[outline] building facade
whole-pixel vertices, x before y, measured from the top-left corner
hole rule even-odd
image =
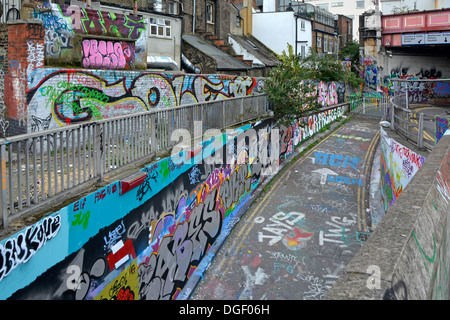
[[[287,52],[288,42],[293,48],[295,53],[304,57],[308,54],[313,45],[312,32],[312,25],[311,20],[299,16],[293,11],[281,11],[279,12],[261,12],[253,14],[253,35],[276,53],[281,54],[285,49]]]
[[[371,9],[375,9],[375,5],[376,6],[372,0],[304,0],[305,3],[311,4],[321,9],[328,11],[333,14],[347,16],[353,20],[353,25],[358,26],[359,16],[364,12]],[[359,31],[357,27],[354,27],[352,31],[353,32],[352,37],[353,40],[358,41],[359,37]]]

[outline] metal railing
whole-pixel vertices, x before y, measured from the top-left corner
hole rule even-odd
[[[79,124],[0,139],[0,149],[2,188],[0,195],[0,220],[4,228],[12,221],[28,213],[33,212],[75,190],[98,181],[102,181],[105,175],[147,159],[150,162],[152,156],[159,152],[170,149],[176,143],[171,140],[172,132],[177,129],[187,129],[194,139],[195,123],[201,122],[203,131],[210,129],[225,129],[258,118],[268,112],[266,95],[254,95],[156,110]]]
[[[346,102],[348,102],[350,106],[350,113],[360,114],[364,115],[368,117],[378,118],[382,118],[385,114],[388,103],[388,99],[386,95],[378,93],[368,93],[364,94],[351,94],[346,96]]]
[[[408,92],[400,94],[393,97],[389,100],[389,107],[387,110],[386,120],[390,119],[390,127],[403,137],[412,142],[420,149],[425,149],[432,150],[435,145],[435,119],[428,117],[423,113],[417,113],[410,109],[409,110],[408,97]]]

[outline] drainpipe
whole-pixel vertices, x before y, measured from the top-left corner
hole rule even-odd
[[[192,33],[195,34],[195,30],[196,18],[196,0],[193,0],[193,22]]]
[[[182,61],[182,67],[189,73],[191,73],[200,74],[201,70],[190,62],[183,53],[181,59],[182,57],[181,63]]]
[[[295,53],[296,57],[298,55],[298,51],[297,46],[298,48],[298,15],[296,14],[294,14],[295,20]]]
[[[147,56],[147,67],[150,68],[159,68],[167,70],[177,71],[181,71],[177,63],[173,59],[169,57],[151,56]]]

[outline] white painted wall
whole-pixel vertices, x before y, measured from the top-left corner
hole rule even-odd
[[[265,12],[261,13],[253,13],[253,36],[263,43],[273,51],[278,54],[282,54],[283,50],[287,50],[287,43],[292,44],[295,53],[295,28],[296,24],[294,14],[293,12]],[[306,47],[305,51],[307,55],[312,44],[312,37],[311,22],[302,18],[298,18],[297,35],[297,41],[303,41]],[[305,23],[305,28],[301,30],[301,23],[302,19]],[[298,54],[301,54],[300,44],[298,42]]]

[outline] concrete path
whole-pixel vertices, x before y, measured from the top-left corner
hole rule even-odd
[[[294,300],[313,299],[321,299],[343,272],[347,264],[370,234],[371,222],[368,213],[369,204],[371,165],[379,139],[379,120],[363,119],[358,117],[352,119],[303,155],[296,159],[275,178],[270,188],[255,201],[233,230],[211,264],[190,299],[203,300],[223,299],[232,300],[252,299],[259,300],[290,299]]]

